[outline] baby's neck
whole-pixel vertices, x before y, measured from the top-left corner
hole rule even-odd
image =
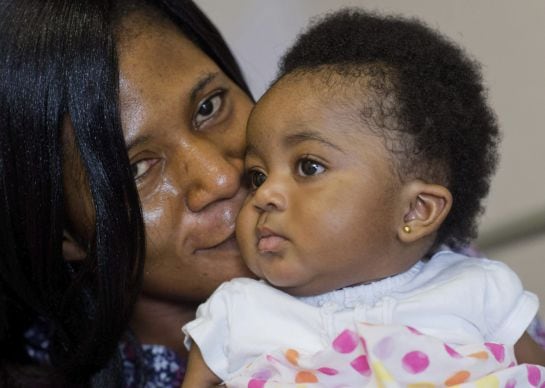
[[[369,281],[349,285],[333,290],[326,291],[318,295],[302,296],[296,297],[301,301],[312,306],[319,307],[332,304],[338,306],[353,307],[360,304],[367,305],[373,305],[383,298],[397,292],[415,278],[422,269],[425,264],[423,261],[419,261],[405,271]]]

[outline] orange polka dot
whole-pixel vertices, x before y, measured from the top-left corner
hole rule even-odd
[[[456,373],[450,377],[445,381],[445,385],[447,386],[451,386],[464,383],[465,382],[469,379],[470,375],[471,374],[467,371],[463,370]]]
[[[312,372],[308,371],[301,371],[297,373],[295,380],[296,383],[314,383],[318,382],[318,379]]]
[[[486,360],[490,357],[489,356],[488,352],[484,351],[480,351],[469,355],[468,357],[476,358],[479,359]]]
[[[297,366],[298,366],[298,360],[299,354],[296,350],[292,349],[288,349],[285,353],[285,356],[286,358],[292,365]]]
[[[420,383],[416,383],[410,384],[406,387],[409,388],[436,388],[436,385],[432,383],[422,382]]]

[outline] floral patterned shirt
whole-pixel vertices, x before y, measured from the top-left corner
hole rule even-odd
[[[165,388],[180,387],[185,374],[186,360],[179,357],[177,353],[161,345],[153,345],[145,344],[141,346],[141,351],[137,351],[134,344],[127,342],[122,342],[119,347],[122,355],[123,363],[125,387],[130,388],[144,387],[149,388]],[[138,363],[139,354],[142,354],[142,369],[140,373],[146,383],[140,383],[135,367]]]
[[[124,341],[120,343],[119,348],[123,364],[123,369],[124,387],[129,388],[167,388],[180,387],[184,377],[186,368],[186,360],[181,358],[176,352],[162,345],[155,345],[145,344],[141,346],[130,341]],[[38,363],[42,364],[46,364],[50,361],[48,352],[50,344],[47,327],[44,323],[39,323],[30,328],[25,334],[27,342],[27,354]],[[136,367],[140,364],[140,370]]]

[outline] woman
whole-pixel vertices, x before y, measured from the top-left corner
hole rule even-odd
[[[1,219],[0,224],[0,386],[83,385],[108,386],[154,384],[160,373],[146,365],[146,351],[137,342],[166,345],[183,357],[180,327],[193,316],[196,305],[205,299],[219,283],[232,277],[249,275],[240,260],[233,236],[234,220],[245,194],[240,184],[244,146],[244,126],[253,102],[233,57],[218,33],[191,1],[163,1],[7,0],[0,2],[1,63],[0,132]],[[124,361],[118,357],[118,343],[130,322],[131,332],[122,343]],[[180,381],[162,380],[164,384],[180,385],[181,372],[175,375]]]

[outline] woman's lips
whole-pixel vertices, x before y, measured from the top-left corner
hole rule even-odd
[[[204,248],[197,249],[196,248],[195,253],[200,253],[212,251],[226,251],[237,250],[238,252],[238,247],[235,235],[231,234],[228,238],[219,243],[215,245]]]

